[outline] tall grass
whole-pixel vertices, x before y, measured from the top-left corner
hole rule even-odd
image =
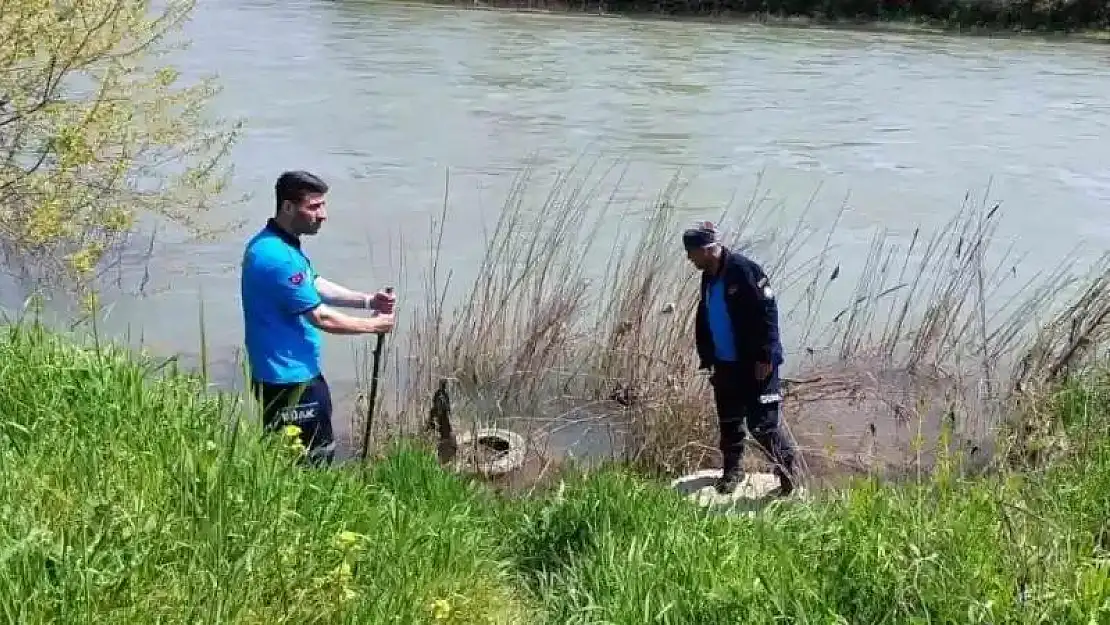
[[[804,503],[781,502],[751,517],[707,513],[668,490],[613,466],[569,477],[562,487],[530,499],[499,499],[470,480],[442,471],[432,457],[410,446],[394,446],[371,465],[322,470],[300,467],[280,436],[260,437],[253,409],[240,396],[202,393],[204,382],[106,344],[81,344],[25,321],[0,332],[0,590],[0,614],[11,623],[101,622],[108,623],[699,623],[1101,623],[1110,618],[1110,383],[1106,373],[1087,374],[1061,386],[1040,405],[1078,442],[1039,471],[971,481],[955,473],[943,458],[931,479],[899,487],[868,480]]]
[[[421,456],[400,454],[374,466],[364,480],[347,472],[298,469],[295,454],[278,440],[261,439],[256,419],[238,396],[205,394],[203,380],[164,370],[106,345],[86,351],[31,324],[11,326],[0,337],[0,470],[4,477],[0,492],[0,612],[9,623],[95,622],[114,623],[189,622],[281,623],[330,622],[428,622],[432,601],[463,592],[496,624],[526,620],[517,593],[509,587],[494,524],[482,507],[489,502]]]
[[[909,240],[878,230],[862,263],[832,246],[840,218],[825,232],[809,227],[815,207],[812,197],[794,223],[772,223],[783,207],[753,193],[746,203],[723,206],[706,215],[683,205],[683,185],[676,176],[650,204],[620,210],[620,174],[615,188],[591,181],[592,168],[562,174],[535,204],[530,170],[516,179],[484,248],[485,254],[453,311],[446,306],[448,290],[460,287],[443,274],[438,247],[448,215],[449,197],[432,230],[432,260],[422,302],[406,307],[414,317],[402,355],[411,366],[402,395],[409,431],[423,422],[432,393],[442,378],[452,380],[460,428],[479,422],[509,422],[529,432],[538,447],[556,433],[572,429],[582,436],[600,439],[620,457],[649,470],[676,473],[716,463],[715,416],[705,377],[697,371],[692,327],[698,277],[686,260],[678,236],[691,219],[714,218],[726,234],[726,242],[763,263],[778,290],[781,327],[788,350],[785,420],[802,447],[812,473],[919,470],[933,465],[941,445],[970,455],[975,467],[991,461],[997,445],[1013,446],[1026,426],[1013,423],[1022,400],[1056,378],[1103,338],[1108,327],[1110,263],[1104,258],[1077,277],[1074,255],[1030,277],[1018,279],[1013,249],[998,249],[997,230],[1006,211],[968,196],[950,220],[932,233],[915,230]]]

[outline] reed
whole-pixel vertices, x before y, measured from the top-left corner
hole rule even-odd
[[[493,229],[484,242],[485,255],[453,310],[446,299],[452,276],[444,276],[436,245],[425,281],[424,301],[414,306],[405,346],[397,352],[407,365],[401,398],[402,432],[412,434],[424,424],[432,394],[442,378],[450,381],[459,427],[505,422],[523,430],[537,447],[571,432],[620,459],[650,471],[673,474],[715,464],[715,416],[705,377],[698,372],[692,330],[697,276],[683,254],[678,235],[691,219],[716,218],[729,244],[750,254],[766,268],[779,292],[780,321],[787,349],[785,418],[813,473],[916,471],[931,466],[942,444],[948,453],[961,450],[980,468],[993,461],[999,445],[1019,445],[1013,415],[1020,413],[1021,397],[1054,380],[1105,337],[1110,303],[1106,257],[1077,277],[1075,254],[1030,277],[1018,279],[1013,249],[998,249],[997,230],[1005,209],[966,197],[951,219],[931,234],[916,229],[908,240],[879,229],[863,262],[838,251],[833,243],[839,219],[824,232],[808,226],[816,205],[812,197],[794,222],[773,223],[784,208],[754,192],[745,202],[723,205],[714,216],[683,206],[684,183],[676,175],[649,204],[620,208],[620,169],[601,167],[602,179],[617,177],[614,187],[591,181],[596,164],[559,175],[536,203],[529,202],[533,172],[525,170],[515,180]],[[441,240],[450,202],[445,198],[443,213],[432,224],[431,241]]]

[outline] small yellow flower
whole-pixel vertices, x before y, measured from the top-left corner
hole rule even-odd
[[[285,437],[291,438],[295,438],[299,436],[301,432],[301,428],[294,424],[288,424],[283,429],[283,433]]]
[[[433,618],[437,621],[444,621],[451,617],[452,607],[449,601],[445,599],[438,599],[433,602],[432,609]]]
[[[340,532],[336,535],[335,542],[339,548],[344,549],[354,546],[366,537],[365,536],[355,532],[345,530]]]

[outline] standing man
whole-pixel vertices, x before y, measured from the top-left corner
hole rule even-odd
[[[716,486],[720,493],[731,493],[744,478],[741,463],[745,435],[743,424],[776,464],[774,472],[780,479],[778,494],[789,495],[794,489],[794,448],[779,428],[781,398],[779,368],[784,360],[779,337],[777,304],[767,276],[759,264],[719,243],[715,226],[709,221],[683,232],[683,243],[689,260],[702,272],[699,303],[695,318],[697,351],[700,361],[699,369],[710,369],[719,423],[720,444],[723,460],[723,473]]]
[[[369,294],[353,291],[326,280],[317,274],[301,246],[301,236],[317,234],[326,218],[325,197],[329,186],[317,176],[302,170],[282,173],[275,183],[275,214],[247,244],[242,258],[241,294],[252,391],[263,407],[263,426],[269,431],[288,425],[297,425],[310,462],[331,463],[335,449],[331,420],[332,404],[329,387],[321,371],[320,356],[321,331],[336,334],[386,333],[392,330],[394,297],[384,292]],[[363,308],[378,314],[370,317],[354,316],[339,312],[339,308]]]

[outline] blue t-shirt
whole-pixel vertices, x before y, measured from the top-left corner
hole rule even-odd
[[[322,300],[314,284],[317,276],[297,239],[279,229],[272,220],[248,242],[242,259],[241,274],[241,290],[246,346],[252,379],[270,383],[283,384],[304,382],[320,374],[320,332],[303,315],[321,304]]]
[[[724,362],[736,362],[735,343],[732,325],[725,298],[725,281],[721,276],[711,280],[707,288],[707,309],[708,323],[717,359]]]

